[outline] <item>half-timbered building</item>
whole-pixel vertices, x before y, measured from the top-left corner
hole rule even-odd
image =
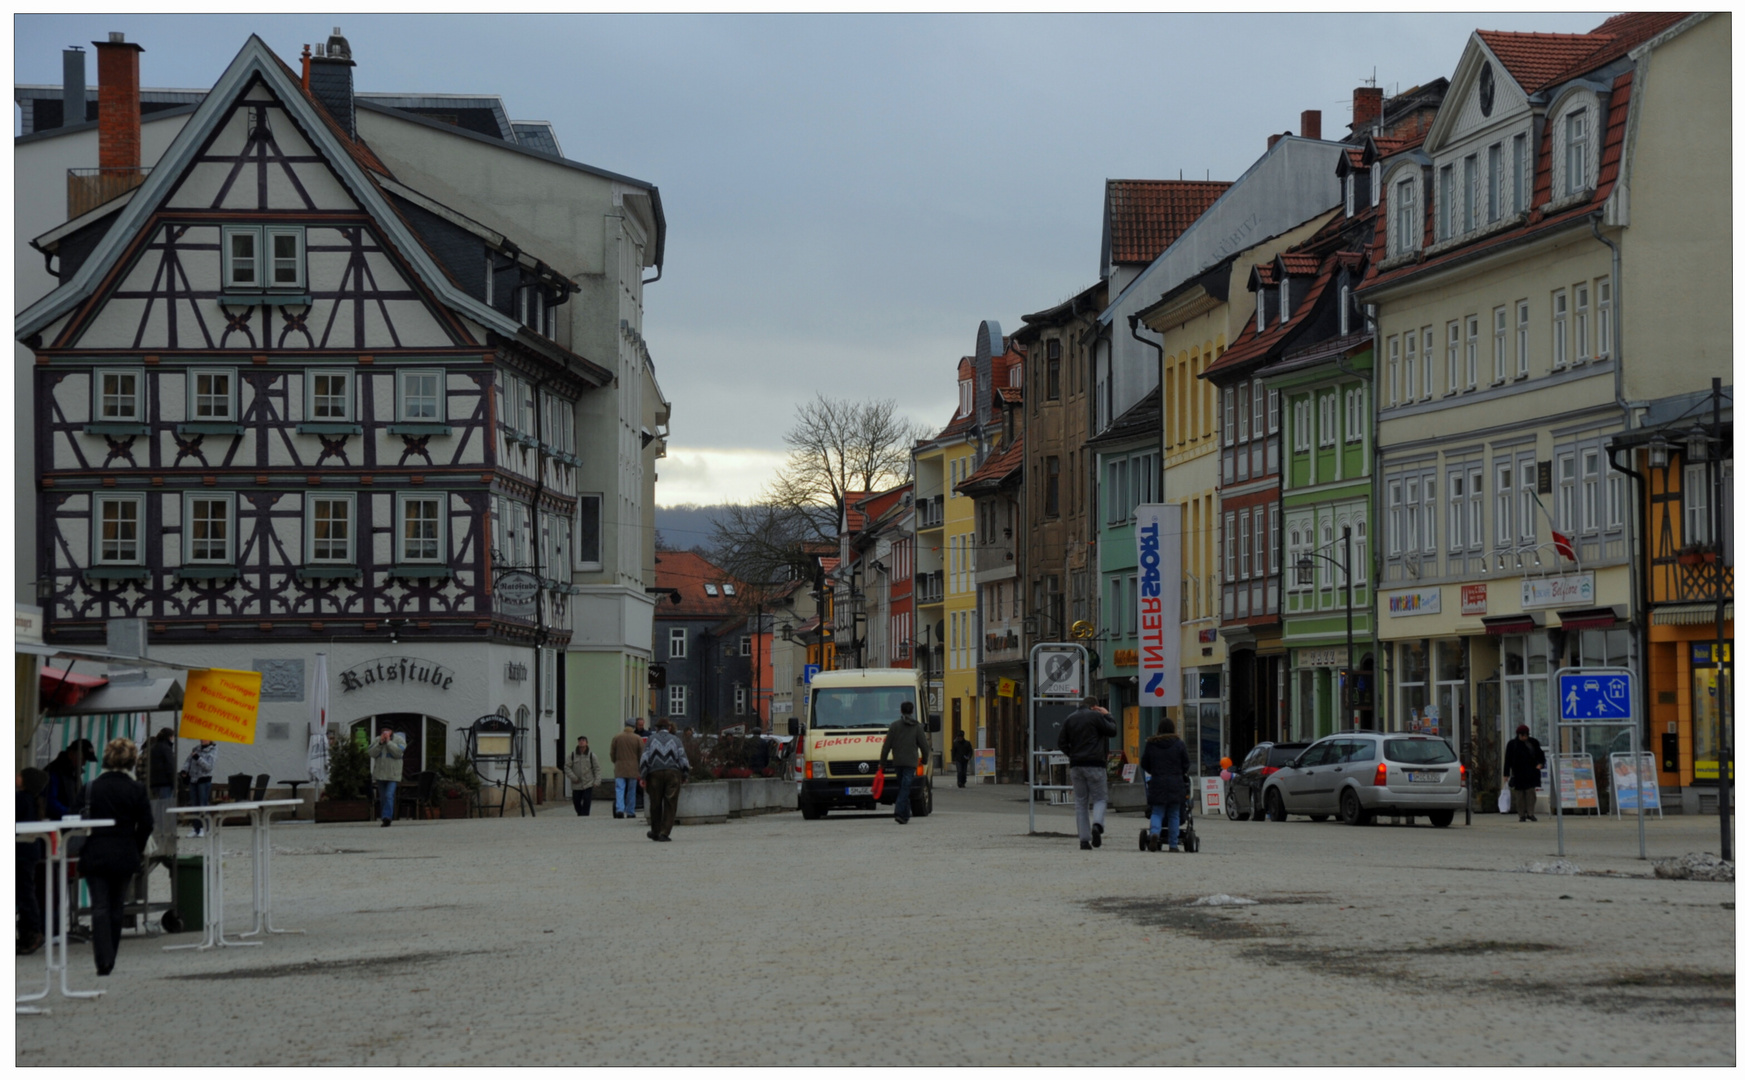
[[[531,728],[539,697],[552,702],[556,654],[570,639],[572,544],[577,523],[577,403],[614,374],[553,340],[559,314],[579,286],[507,237],[405,184],[359,139],[349,102],[350,55],[337,36],[298,74],[252,36],[148,173],[138,165],[138,109],[98,115],[106,165],[136,174],[121,193],[36,239],[60,285],[18,317],[16,335],[34,354],[35,538],[48,641],[98,644],[110,619],[146,619],[154,657],[264,672],[262,722],[256,746],[227,751],[220,769],[295,775],[304,753],[306,668],[323,652],[332,670],[332,722],[369,732],[388,725],[409,734],[408,775],[453,755],[466,725],[486,714],[508,715]]]

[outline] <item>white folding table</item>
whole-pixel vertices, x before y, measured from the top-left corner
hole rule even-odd
[[[253,901],[254,925],[251,930],[237,935],[243,938],[270,933],[301,933],[305,931],[281,929],[272,925],[270,908],[271,900],[270,876],[271,856],[270,824],[272,814],[278,811],[303,805],[300,799],[262,800],[247,804],[231,804],[233,808],[240,805],[249,806],[254,858],[254,878]]]
[[[67,983],[70,916],[69,894],[71,885],[67,878],[66,838],[70,834],[114,825],[113,819],[64,819],[59,821],[15,822],[15,838],[27,840],[41,838],[46,840],[48,851],[42,916],[48,931],[46,942],[45,984],[43,991],[16,996],[16,1013],[21,1014],[48,1014],[50,1009],[24,1004],[46,998],[54,988],[55,976],[59,971],[61,996],[68,998],[93,998],[103,994],[103,990],[75,991]],[[51,906],[58,910],[58,920],[50,913]]]
[[[198,943],[163,946],[166,950],[181,949],[203,950],[220,946],[258,946],[262,942],[239,939],[273,933],[302,933],[274,927],[271,922],[271,888],[270,875],[271,853],[270,825],[272,813],[303,804],[301,800],[281,799],[224,803],[213,806],[171,808],[166,814],[196,818],[202,822],[204,835],[203,884],[205,938]],[[231,939],[224,936],[222,833],[224,817],[240,813],[249,815],[251,836],[253,928]]]

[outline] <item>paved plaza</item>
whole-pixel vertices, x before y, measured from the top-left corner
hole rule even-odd
[[[1201,820],[1201,854],[1140,854],[1136,815],[1114,815],[1102,850],[1078,851],[1069,808],[1041,808],[1031,837],[1020,787],[939,788],[936,814],[899,828],[888,816],[834,815],[814,823],[788,813],[675,830],[672,844],[650,844],[642,825],[550,806],[537,819],[290,826],[275,830],[276,923],[309,931],[254,948],[164,953],[160,945],[197,937],[126,937],[113,976],[96,979],[88,946],[74,947],[74,987],[107,989],[97,1001],[50,1000],[54,1015],[17,1017],[17,1065],[109,1065],[1312,1065],[1734,1065],[1736,1054],[1734,885],[1645,878],[1631,821],[1571,820],[1567,843],[1582,876],[1511,872],[1555,857],[1555,825],[1488,816],[1450,828]],[[1649,821],[1650,855],[1717,850],[1714,816]],[[247,833],[226,832],[232,918],[248,915]],[[41,954],[16,961],[19,987],[40,985]],[[1260,901],[1256,905],[1188,905],[1219,894]]]

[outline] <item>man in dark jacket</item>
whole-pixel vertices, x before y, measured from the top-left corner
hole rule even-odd
[[[58,820],[69,814],[78,814],[84,798],[83,766],[96,760],[95,749],[91,741],[81,739],[62,750],[46,767],[50,782],[44,793],[48,820]]]
[[[914,716],[913,702],[905,701],[900,704],[900,716],[888,727],[878,764],[881,773],[887,758],[893,762],[898,785],[898,790],[894,810],[894,820],[900,824],[906,824],[911,816],[910,793],[918,765],[931,753],[926,733]]]
[[[974,748],[959,728],[952,743],[952,755],[957,767],[957,784],[958,788],[964,788],[967,782],[968,770],[974,755]]]
[[[1067,756],[1074,795],[1080,850],[1101,846],[1107,803],[1107,740],[1118,732],[1108,712],[1093,698],[1086,698],[1081,708],[1069,715],[1061,727],[1056,748]]]
[[[1509,742],[1504,755],[1503,774],[1511,791],[1513,806],[1520,822],[1537,821],[1534,813],[1537,789],[1541,782],[1541,770],[1546,764],[1546,756],[1539,741],[1531,737],[1529,727],[1523,723],[1516,728],[1516,738]]]
[[[105,770],[90,786],[87,809],[90,818],[114,820],[113,825],[93,830],[79,854],[80,870],[90,894],[92,909],[92,942],[97,975],[108,976],[114,965],[123,928],[125,894],[129,881],[140,871],[144,849],[153,829],[147,791],[131,777],[138,751],[129,739],[113,739],[107,744],[102,763]]]
[[[1150,828],[1141,845],[1154,853],[1160,850],[1162,824],[1168,819],[1168,850],[1174,852],[1179,851],[1178,838],[1181,818],[1188,796],[1188,774],[1190,767],[1190,757],[1183,741],[1175,735],[1175,722],[1166,718],[1161,721],[1159,733],[1148,739],[1141,755],[1140,767],[1145,779],[1146,796],[1150,815]]]
[[[37,951],[43,943],[42,902],[42,887],[38,880],[38,869],[45,856],[45,842],[39,838],[16,842],[15,885],[15,899],[18,923],[17,955],[28,955]],[[42,795],[48,784],[48,775],[42,770],[31,767],[22,770],[15,796],[15,817],[17,822],[35,822],[43,819]]]

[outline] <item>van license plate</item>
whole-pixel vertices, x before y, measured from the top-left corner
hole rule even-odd
[[[1428,783],[1438,783],[1442,780],[1442,775],[1438,773],[1424,772],[1412,772],[1407,774],[1409,782]]]
[[[869,786],[852,786],[845,789],[845,794],[849,796],[870,796],[873,789]]]

